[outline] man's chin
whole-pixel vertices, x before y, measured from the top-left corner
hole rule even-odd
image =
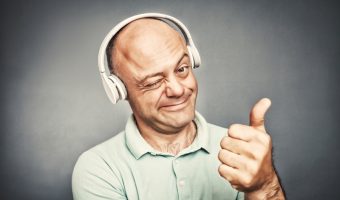
[[[185,110],[175,112],[167,111],[162,111],[163,118],[166,124],[176,127],[183,127],[190,123],[194,118],[195,111],[193,110],[195,109],[183,109]]]

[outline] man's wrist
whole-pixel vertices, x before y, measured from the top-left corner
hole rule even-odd
[[[272,180],[265,184],[260,188],[254,191],[248,192],[245,193],[245,199],[248,200],[269,200],[273,199],[278,200],[284,200],[285,198],[284,193],[280,184],[280,182],[276,174],[275,175]]]

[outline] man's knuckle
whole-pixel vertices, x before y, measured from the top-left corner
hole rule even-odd
[[[229,131],[231,132],[235,132],[240,128],[240,124],[233,124],[229,126]]]
[[[244,187],[249,188],[252,186],[253,180],[252,176],[250,175],[246,175],[243,180],[243,183]]]
[[[240,124],[232,124],[229,128],[228,135],[234,137],[234,136],[238,136],[241,131],[242,127],[242,125]]]
[[[220,143],[221,148],[226,148],[228,143],[228,137],[226,136],[224,137],[223,138]]]

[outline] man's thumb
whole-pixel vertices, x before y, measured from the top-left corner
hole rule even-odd
[[[250,126],[251,126],[260,130],[264,132],[266,132],[264,123],[265,121],[265,115],[267,111],[271,105],[271,103],[270,99],[266,98],[263,98],[257,102],[252,109],[250,113]]]

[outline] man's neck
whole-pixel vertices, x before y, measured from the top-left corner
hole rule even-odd
[[[156,131],[150,127],[141,125],[137,121],[138,128],[142,136],[154,149],[159,151],[162,152],[169,153],[173,155],[177,155],[180,151],[191,145],[194,140],[196,136],[196,126],[195,124],[192,120],[188,125],[181,129],[177,132],[169,134],[161,133],[157,131]]]

